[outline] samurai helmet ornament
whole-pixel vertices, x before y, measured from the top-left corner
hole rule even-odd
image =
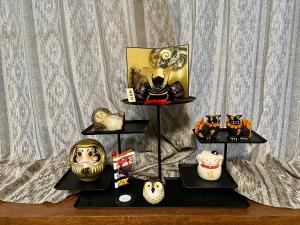
[[[162,100],[167,100],[169,97],[168,91],[169,93],[168,82],[169,78],[172,68],[173,67],[169,67],[163,70],[163,72],[159,74],[155,74],[156,71],[159,71],[148,67],[143,67],[142,70],[146,76],[150,86],[149,90],[149,94],[148,99],[151,97],[156,98],[162,98]]]

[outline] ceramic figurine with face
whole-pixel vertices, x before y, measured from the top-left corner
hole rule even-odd
[[[241,120],[242,116],[243,115],[227,115],[226,125],[229,139],[237,141],[238,140],[242,137],[250,137],[252,133],[251,132],[251,123],[250,121],[246,119]],[[244,120],[244,122],[242,121]]]
[[[109,131],[122,130],[124,121],[125,114],[124,112],[120,112],[115,114],[112,114],[108,109],[104,108],[99,108],[95,110],[92,115],[92,121],[94,125],[97,130]]]
[[[162,183],[158,180],[154,180],[156,181],[147,181],[144,183],[143,192],[143,196],[147,202],[148,202],[151,204],[156,204],[160,203],[163,199],[165,195],[164,187]]]
[[[241,134],[242,126],[241,119],[242,115],[227,115],[227,118],[226,125],[229,136],[230,139],[234,140],[238,140]]]
[[[213,181],[219,179],[221,175],[222,167],[223,156],[219,154],[215,151],[209,151],[205,150],[196,156],[196,158],[198,162],[198,166],[197,171],[199,175],[202,179]]]
[[[226,125],[230,140],[248,139],[251,138],[252,134],[252,122],[249,120],[245,118],[241,119],[242,115],[227,115],[227,118]]]
[[[203,118],[199,121],[196,124],[195,133],[201,138],[203,138],[207,140],[215,139],[217,136],[218,131],[220,127],[220,119],[221,115],[206,115],[207,119],[205,122]]]
[[[103,171],[106,164],[106,154],[104,149],[102,145],[97,141],[93,139],[85,139],[76,143],[71,149],[70,153],[69,162],[72,172],[78,176],[81,180],[87,182],[92,181],[97,179]]]

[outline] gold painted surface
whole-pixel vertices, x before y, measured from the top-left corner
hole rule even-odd
[[[101,143],[96,140],[92,139],[83,139],[72,146],[69,157],[69,163],[73,173],[77,175],[82,181],[87,182],[92,181],[97,179],[103,171],[106,164],[106,153]],[[100,160],[88,166],[83,165],[74,161],[75,153],[76,153],[76,149],[88,149],[86,148],[91,148],[95,149],[96,153],[100,155]],[[89,171],[87,172],[89,173],[84,173],[85,170]]]
[[[169,76],[167,83],[172,84],[177,81],[180,82],[184,90],[184,96],[186,99],[189,95],[188,84],[189,71],[188,58],[189,52],[188,45],[182,45],[176,46],[156,49],[146,48],[127,48],[127,58],[128,88],[134,88],[140,83],[144,83],[149,81],[149,77],[154,78],[158,76],[162,77]],[[160,63],[164,60],[170,62],[166,65],[163,65]],[[169,74],[169,69],[171,71]]]

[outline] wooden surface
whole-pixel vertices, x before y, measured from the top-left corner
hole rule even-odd
[[[124,224],[128,225],[135,224],[164,224],[162,225],[174,224],[187,225],[185,224],[228,225],[232,225],[236,224],[241,225],[269,224],[276,225],[286,224],[291,225],[300,225],[300,210],[282,209],[261,205],[250,201],[250,207],[246,209],[202,208],[133,208],[79,209],[75,209],[73,206],[77,196],[72,196],[62,202],[57,204],[47,203],[40,205],[18,204],[12,203],[0,202],[0,224],[6,225],[17,224],[31,224],[72,225],[83,224],[87,225],[94,224]]]

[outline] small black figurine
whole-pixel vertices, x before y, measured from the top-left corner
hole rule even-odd
[[[218,131],[220,127],[220,119],[221,115],[213,115],[215,116],[210,115],[206,115],[207,119],[206,123],[203,118],[199,121],[196,124],[195,133],[201,138],[203,138],[207,140],[215,139],[217,136]]]
[[[176,100],[183,97],[184,91],[183,87],[179,81],[177,81],[171,84],[168,84],[170,74],[172,70],[172,67],[165,68],[163,74],[158,75],[154,74],[155,70],[149,67],[144,67],[141,69],[141,73],[145,74],[145,78],[146,76],[148,83],[144,80],[137,85],[134,91],[136,99],[143,101],[152,100],[161,100],[163,101]]]
[[[183,87],[182,86],[179,81],[176,81],[176,82],[170,85],[170,91],[169,89],[170,97],[174,100],[176,100],[183,97],[184,91]]]
[[[227,118],[226,125],[229,136],[228,135],[229,139],[237,141],[237,140],[244,139],[248,140],[247,139],[251,138],[252,134],[252,125],[251,121],[245,118],[241,119],[242,115],[227,115]]]
[[[145,100],[147,98],[148,94],[148,87],[149,85],[142,84],[137,87],[136,88],[134,91],[136,99],[141,100]]]
[[[229,139],[234,140],[238,140],[242,130],[242,126],[241,119],[242,115],[227,115],[227,118],[226,125],[229,136]]]

